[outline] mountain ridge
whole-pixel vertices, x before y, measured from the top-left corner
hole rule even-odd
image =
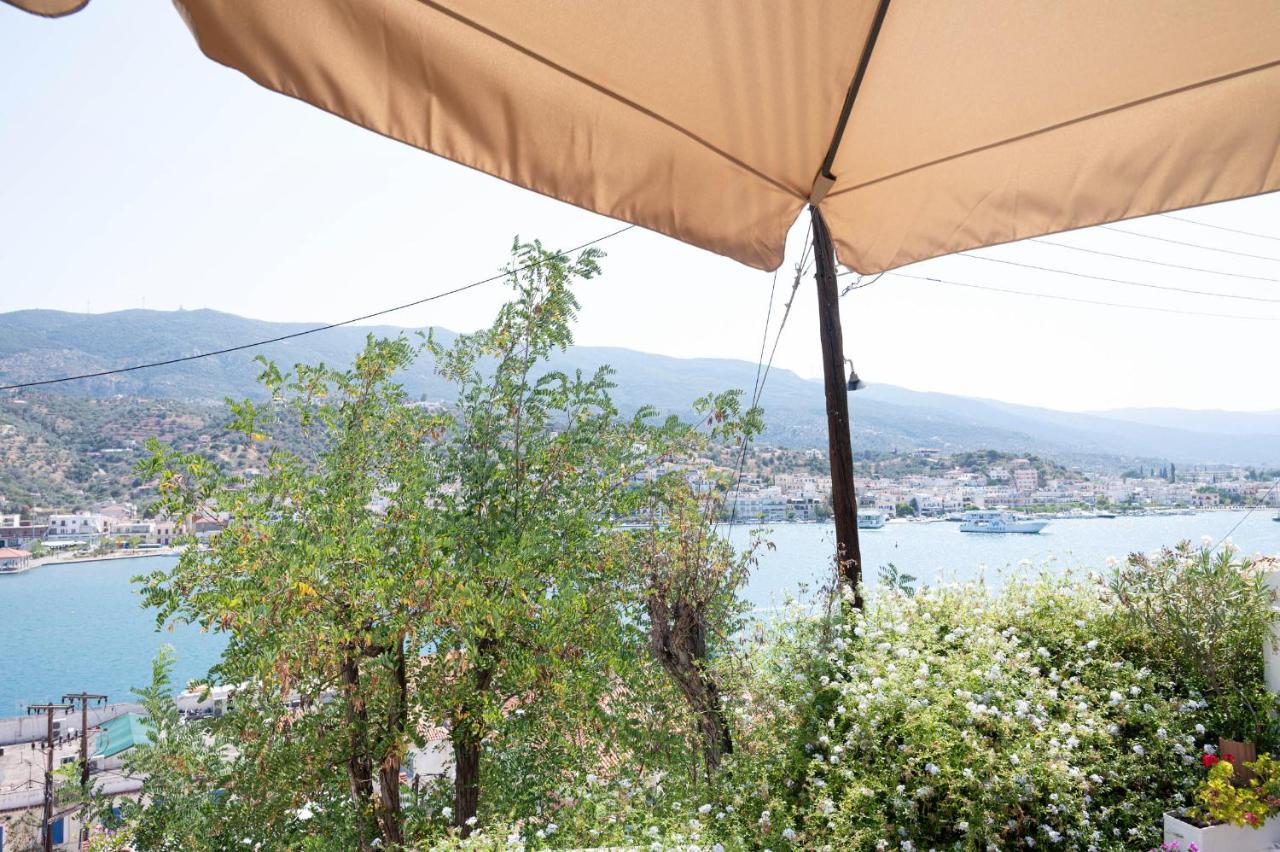
[[[1176,409],[1123,409],[1099,412],[1068,412],[1004,402],[874,384],[851,398],[856,451],[887,451],[928,446],[950,451],[981,449],[1034,452],[1078,464],[1111,466],[1139,459],[1280,466],[1280,412],[1219,412]],[[171,359],[297,333],[324,325],[258,320],[206,309],[181,311],[128,310],[106,314],[81,314],[35,309],[0,314],[0,385]],[[112,376],[41,387],[43,391],[93,399],[120,395],[145,399],[214,400],[255,394],[258,354],[288,366],[299,362],[345,364],[367,338],[428,330],[382,325],[339,327],[245,351]],[[693,399],[706,392],[754,386],[757,364],[728,358],[683,358],[612,347],[575,346],[554,358],[553,368],[593,370],[606,363],[615,370],[616,402],[625,411],[650,403],[665,412],[687,412]],[[768,425],[765,438],[780,445],[825,447],[825,409],[821,383],[775,367],[770,373],[762,400]],[[411,395],[435,399],[450,397],[450,389],[422,362],[402,377]],[[436,328],[432,332],[447,343],[456,333]]]

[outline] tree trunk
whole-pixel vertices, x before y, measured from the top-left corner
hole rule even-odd
[[[855,608],[862,609],[862,560],[857,523],[857,501],[855,488],[842,333],[834,249],[827,226],[818,208],[811,206],[818,301],[819,328],[824,368],[824,383],[828,421],[829,454],[832,487],[833,515],[836,530],[837,562],[841,583],[850,587]]]
[[[467,821],[477,815],[479,795],[481,742],[479,737],[470,725],[455,725],[451,737],[454,755],[455,769],[455,778],[454,815],[455,823],[464,837],[471,833],[472,827]]]
[[[345,697],[345,718],[348,735],[347,769],[351,797],[356,816],[360,852],[371,852],[372,847],[366,834],[368,808],[373,795],[372,764],[369,755],[367,739],[367,713],[360,691],[360,668],[358,652],[354,649],[348,649],[342,667],[342,674]]]
[[[402,808],[400,794],[400,774],[402,763],[401,747],[404,741],[407,719],[407,667],[403,638],[395,647],[395,662],[394,673],[396,692],[391,701],[387,716],[386,748],[379,765],[379,783],[380,807],[376,810],[385,848],[399,849],[404,843]]]
[[[469,836],[473,826],[467,822],[478,813],[481,747],[484,734],[481,721],[483,717],[480,707],[464,707],[451,724],[451,735],[455,765],[455,798],[454,813],[455,823],[463,837]],[[492,685],[493,671],[486,660],[496,645],[491,639],[481,639],[478,643],[473,678],[475,693],[481,701]]]
[[[733,752],[731,731],[721,706],[717,685],[705,672],[706,656],[706,635],[705,614],[699,606],[679,601],[671,608],[658,593],[650,593],[648,600],[650,619],[650,646],[663,668],[674,681],[683,694],[696,718],[708,781],[719,767],[722,757]]]

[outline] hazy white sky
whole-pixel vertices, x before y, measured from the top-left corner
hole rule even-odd
[[[47,22],[0,4],[0,312],[34,307],[100,312],[131,308],[211,308],[271,320],[334,321],[407,301],[485,276],[502,262],[513,235],[540,238],[553,247],[570,247],[619,227],[610,221],[390,141],[266,90],[202,57],[170,4],[99,1],[72,18]],[[866,381],[1069,409],[1160,406],[1257,410],[1280,408],[1280,304],[1187,295],[1040,272],[960,256],[915,265],[901,272],[990,287],[1247,318],[1237,319],[1123,309],[990,292],[891,275],[843,300],[846,350]],[[584,287],[578,341],[668,354],[756,359],[772,276],[638,228],[608,242],[604,277]],[[1100,228],[1052,238],[1075,246],[1270,279],[1258,280],[1181,271],[1029,242],[977,252],[983,256],[1153,284],[1280,300],[1280,262],[1185,247]],[[1196,221],[1272,235],[1278,239],[1252,238],[1159,216],[1123,224],[1124,229],[1280,259],[1280,196],[1275,194],[1177,214]],[[493,286],[386,318],[388,323],[470,329],[486,324],[505,292]],[[805,279],[774,363],[810,377],[821,374],[813,281]],[[780,297],[791,288],[790,259],[777,279]],[[804,218],[791,233],[795,259],[804,233]]]

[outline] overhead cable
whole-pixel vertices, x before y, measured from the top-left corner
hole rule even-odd
[[[1280,262],[1280,257],[1253,254],[1230,249],[1207,245],[1134,231],[1112,225],[1098,225],[1099,228],[1128,235],[1197,249],[1211,251],[1248,258],[1273,262]]]
[[[1193,295],[1269,303],[1280,303],[1280,298],[1223,293],[1142,282],[1031,264],[983,255],[960,253],[959,257],[996,263],[1052,273],[1118,284]]]
[[[114,375],[193,361],[255,348],[334,329],[442,299],[496,281],[538,265],[541,261],[535,261],[513,269],[509,269],[495,275],[406,303],[342,321],[275,337],[202,353],[95,372],[0,386],[0,391],[9,391]],[[567,250],[556,253],[553,257],[564,257],[604,241],[632,229],[634,225],[627,226]]]
[[[1159,215],[1165,218],[1171,219],[1185,223],[1246,236],[1270,240],[1280,242],[1280,236],[1264,234],[1188,219],[1183,217],[1167,213]]]
[[[890,270],[888,274],[904,278],[940,284],[993,292],[1116,308],[1149,311],[1206,318],[1214,318],[1256,321],[1273,321],[1280,322],[1280,317],[1240,315],[1175,309],[1156,306],[1117,303],[1055,294],[1041,293],[995,287],[928,276],[914,275]]]
[[[1034,242],[1080,252],[1096,255],[1144,263],[1199,273],[1219,275],[1244,279],[1280,283],[1280,278],[1263,276],[1196,267],[1122,254],[1060,242],[1040,237],[1030,239]]]

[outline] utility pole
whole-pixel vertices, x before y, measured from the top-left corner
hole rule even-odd
[[[80,703],[82,714],[82,721],[80,733],[80,740],[81,785],[86,795],[88,792],[90,776],[88,756],[88,708],[91,701],[100,704],[105,704],[108,696],[104,694],[93,694],[82,692],[74,694],[63,694],[61,701],[70,703],[74,707],[76,701]]]
[[[104,694],[92,694],[85,692],[73,694],[64,694],[60,700],[68,702],[74,706],[76,702],[80,703],[82,718],[80,734],[80,750],[81,786],[83,799],[80,837],[82,844],[88,840],[89,825],[88,820],[83,818],[87,814],[88,800],[90,792],[90,770],[88,756],[88,708],[91,701],[100,704],[105,704],[108,696]]]
[[[820,340],[823,358],[833,505],[840,582],[852,590],[854,607],[861,609],[863,605],[860,587],[862,573],[847,393],[858,386],[852,375],[846,382],[835,251],[830,233],[820,208],[821,203],[836,182],[835,165],[842,138],[863,82],[891,1],[878,0],[863,50],[848,89],[826,154],[814,181],[809,197],[812,226],[812,244],[816,267]]]
[[[811,206],[813,249],[816,267],[820,340],[823,357],[832,488],[833,516],[836,532],[837,556],[840,580],[854,593],[854,607],[862,608],[861,581],[862,562],[857,521],[857,503],[855,490],[848,401],[834,249],[825,220],[817,207]]]
[[[44,810],[42,834],[44,852],[53,852],[52,842],[51,823],[53,818],[54,790],[53,772],[54,768],[54,736],[53,719],[55,711],[61,710],[65,714],[74,709],[72,704],[66,703],[51,704],[42,704],[28,705],[28,713],[34,714],[45,713],[47,717],[47,747],[44,787]]]

